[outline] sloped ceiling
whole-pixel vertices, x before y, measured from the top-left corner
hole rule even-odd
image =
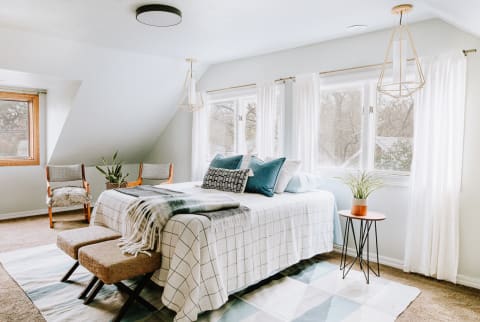
[[[101,155],[109,156],[117,148],[126,161],[140,161],[148,152],[175,112],[186,70],[185,57],[195,57],[202,63],[197,66],[198,77],[211,64],[353,35],[345,27],[355,24],[365,24],[369,27],[361,32],[368,32],[393,26],[398,20],[390,14],[390,8],[400,2],[387,0],[345,0],[329,1],[307,0],[248,0],[236,1],[214,0],[179,0],[162,2],[179,7],[183,13],[183,24],[170,28],[153,28],[139,24],[135,19],[135,8],[148,2],[136,0],[88,0],[76,1],[54,0],[1,0],[0,12],[0,68],[53,76],[81,83],[72,102],[54,147],[49,147],[51,154],[48,161],[54,163],[85,162],[93,165]],[[416,8],[408,17],[408,23],[438,17],[474,34],[480,34],[480,24],[473,15],[479,12],[480,0],[426,0],[412,2]]]

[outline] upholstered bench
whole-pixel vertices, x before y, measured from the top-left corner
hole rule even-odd
[[[86,298],[84,303],[88,304],[92,301],[104,284],[115,284],[120,290],[128,293],[129,297],[112,321],[120,321],[130,306],[135,300],[142,304],[152,311],[156,311],[157,308],[139,296],[140,293],[152,276],[154,272],[160,268],[161,260],[161,253],[152,252],[150,256],[143,254],[139,254],[135,256],[123,254],[116,240],[111,240],[87,246],[80,248],[78,258],[80,264],[88,270],[95,276],[82,294]],[[134,278],[141,276],[141,279],[133,290],[120,281]]]
[[[74,229],[61,232],[57,235],[57,247],[75,260],[75,262],[68,272],[67,272],[60,281],[65,282],[77,268],[79,266],[78,257],[78,252],[81,247],[101,242],[120,238],[121,234],[110,229],[100,226],[91,226],[82,228]]]

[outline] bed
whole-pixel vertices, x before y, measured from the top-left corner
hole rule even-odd
[[[195,321],[200,312],[217,309],[228,300],[228,295],[234,293],[258,282],[304,259],[333,250],[333,242],[340,236],[334,196],[328,191],[318,191],[294,194],[290,193],[277,194],[270,198],[258,194],[246,193],[240,194],[201,189],[199,182],[175,183],[161,187],[183,192],[204,194],[217,193],[227,194],[250,209],[249,218],[240,224],[217,224],[213,227],[208,217],[193,214],[175,215],[168,221],[161,236],[162,265],[152,278],[154,282],[163,287],[162,302],[170,309],[176,312],[175,321]],[[123,233],[123,222],[127,207],[137,198],[112,190],[107,190],[100,195],[92,216],[91,225],[102,225]]]

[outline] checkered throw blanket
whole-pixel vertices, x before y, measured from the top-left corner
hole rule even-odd
[[[123,229],[124,233],[124,237],[120,239],[119,245],[123,253],[131,254],[136,256],[139,253],[144,253],[150,255],[149,251],[161,252],[160,242],[162,230],[169,219],[176,214],[181,214],[206,213],[221,210],[236,208],[240,206],[239,202],[223,194],[217,194],[205,195],[201,194],[193,195],[183,193],[170,190],[164,189],[163,194],[159,194],[154,197],[143,197],[139,198],[128,207]],[[211,216],[211,220],[215,218]]]

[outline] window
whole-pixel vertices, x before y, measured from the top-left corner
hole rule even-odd
[[[321,166],[328,167],[337,167],[358,168],[360,163],[362,128],[363,87],[340,87],[333,89],[325,89],[321,91],[320,104],[320,124],[318,133],[319,141],[319,146],[318,161]]]
[[[38,95],[4,92],[0,92],[0,166],[31,165],[39,165],[39,102]]]
[[[320,168],[332,168],[361,169],[394,172],[401,174],[409,172],[412,160],[413,128],[413,99],[396,100],[384,95],[377,95],[376,88],[376,79],[371,76],[364,76],[354,75],[348,80],[344,77],[324,77],[320,92],[320,104],[318,114],[319,119],[318,134],[319,140],[317,152],[317,163]]]
[[[252,153],[256,151],[256,95],[251,92],[243,95],[231,95],[220,97],[212,96],[209,101],[209,157],[212,158],[217,154]]]
[[[410,97],[404,100],[395,100],[385,95],[381,95],[378,100],[376,108],[376,126],[375,149],[374,168],[380,170],[388,170],[409,172],[412,160],[413,140],[413,99]]]

